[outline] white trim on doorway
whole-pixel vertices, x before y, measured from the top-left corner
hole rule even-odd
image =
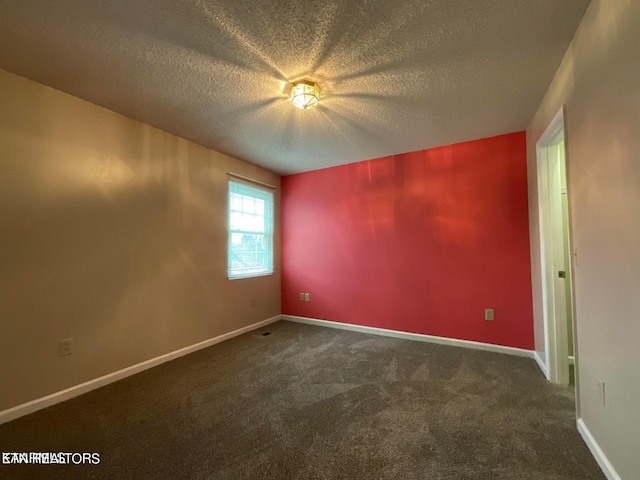
[[[567,289],[571,287],[572,272],[565,269],[565,251],[563,206],[559,193],[563,191],[565,174],[564,170],[565,152],[564,106],[557,113],[536,144],[538,191],[538,205],[540,233],[542,283],[541,287],[543,302],[544,335],[545,339],[544,356],[539,356],[538,361],[550,382],[568,385],[570,380],[569,367],[569,342],[567,304]]]
[[[549,375],[548,368],[547,370],[546,362],[541,358],[540,353],[541,352],[535,351],[534,352],[534,358],[540,369],[544,375],[547,380],[550,380]]]

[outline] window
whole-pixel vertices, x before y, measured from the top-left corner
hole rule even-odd
[[[272,191],[235,180],[229,180],[229,207],[228,272],[228,278],[237,278],[273,274],[273,226],[274,196]]]

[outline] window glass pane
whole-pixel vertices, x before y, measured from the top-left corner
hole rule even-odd
[[[242,229],[242,214],[239,212],[232,211],[229,213],[230,229],[233,230],[237,230]]]
[[[252,217],[252,231],[262,233],[264,232],[264,216],[255,215],[253,216]]]
[[[233,210],[238,211],[242,210],[242,196],[236,193],[230,193],[230,209]]]
[[[246,213],[242,213],[241,216],[241,230],[247,231],[251,231],[251,217],[250,215]]]
[[[255,209],[254,203],[254,199],[251,197],[244,195],[242,198],[242,211],[244,212],[253,213]]]
[[[233,245],[236,246],[241,244],[242,243],[242,239],[244,235],[239,233],[232,233],[231,236],[231,240]]]

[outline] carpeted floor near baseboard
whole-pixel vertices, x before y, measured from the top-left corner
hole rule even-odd
[[[152,369],[74,399],[0,426],[0,452],[98,452],[101,460],[98,465],[0,465],[0,478],[93,479],[380,479],[481,480],[485,479],[584,480],[605,478],[576,430],[573,389],[548,384],[532,359],[292,323],[281,321]]]

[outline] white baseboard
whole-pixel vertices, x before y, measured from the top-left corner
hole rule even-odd
[[[454,339],[423,334],[412,333],[386,329],[351,324],[290,315],[282,315],[282,319],[305,324],[359,332],[403,339],[433,343],[452,346],[469,348],[530,358],[534,358],[533,351],[513,347],[503,346],[472,341]]]
[[[546,364],[542,359],[537,351],[534,351],[534,358],[536,361],[539,367],[543,373],[546,379],[550,381],[550,378],[548,369]]]
[[[200,350],[280,320],[282,316],[278,315],[268,319],[227,333],[204,341],[160,356],[117,371],[66,389],[25,403],[5,410],[0,411],[0,424],[2,424],[45,408],[78,396],[88,392],[164,363]]]
[[[577,421],[577,428],[592,454],[596,460],[608,480],[621,480],[621,477],[618,475],[613,466],[599,446],[584,422],[581,417]]]

